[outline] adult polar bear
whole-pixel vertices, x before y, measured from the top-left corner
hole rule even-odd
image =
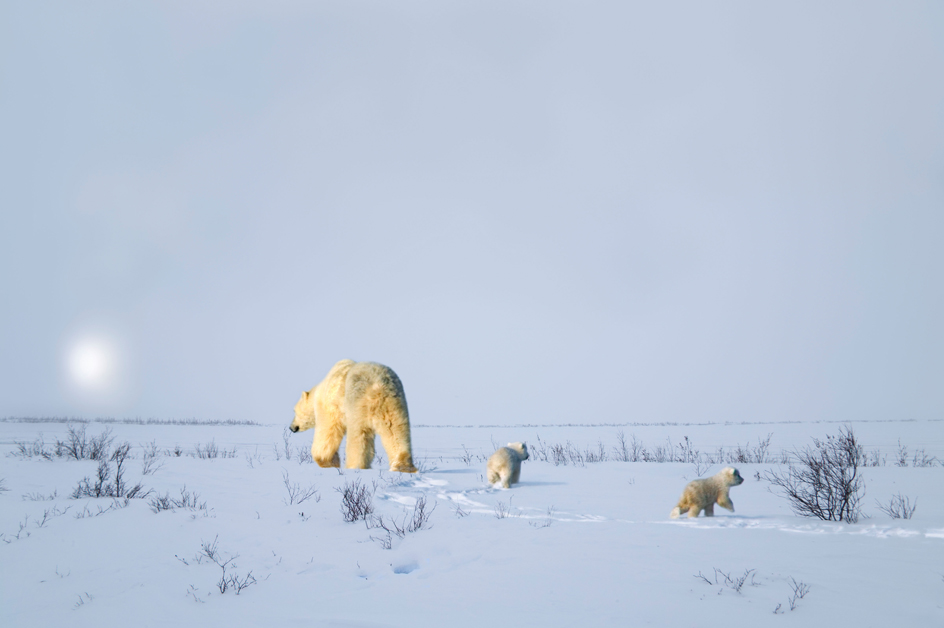
[[[379,435],[390,462],[390,470],[410,473],[417,472],[412,460],[410,427],[406,400],[400,379],[391,368],[377,363],[342,360],[335,364],[324,379],[312,389],[303,393],[295,408],[295,416],[290,426],[293,432],[315,429],[311,450],[313,460],[323,467],[340,467],[338,450],[342,441],[347,435],[346,468],[370,468],[375,452],[374,444],[375,434]]]

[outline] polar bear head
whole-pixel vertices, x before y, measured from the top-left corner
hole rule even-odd
[[[304,391],[294,409],[295,414],[294,418],[289,427],[292,432],[304,431],[315,427],[314,395],[309,391]]]
[[[737,469],[732,467],[727,467],[718,474],[724,478],[724,483],[728,486],[736,486],[741,484],[744,480]]]
[[[515,443],[508,443],[507,447],[517,452],[518,455],[521,460],[527,460],[529,456],[526,443],[522,442]]]

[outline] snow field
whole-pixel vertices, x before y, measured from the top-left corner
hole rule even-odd
[[[506,491],[485,485],[485,460],[494,447],[512,440],[572,445],[576,450],[605,450],[611,458],[619,430],[650,448],[687,437],[701,452],[752,444],[771,435],[771,454],[809,444],[810,437],[836,433],[839,424],[648,425],[548,427],[414,428],[415,455],[424,472],[411,476],[378,469],[337,471],[298,461],[298,450],[307,450],[311,435],[289,438],[290,459],[286,459],[282,425],[87,425],[91,437],[110,427],[116,441],[134,445],[128,479],[153,491],[146,500],[70,499],[73,488],[98,468],[95,461],[13,456],[19,445],[42,437],[47,446],[67,433],[64,423],[0,422],[0,502],[1,618],[4,626],[69,625],[239,625],[404,626],[422,624],[474,626],[501,621],[529,625],[775,625],[938,625],[944,618],[944,508],[938,499],[944,466],[898,467],[892,462],[901,445],[942,459],[940,422],[850,423],[865,446],[888,457],[884,466],[864,468],[866,518],[853,525],[800,518],[756,476],[780,463],[736,464],[746,481],[731,491],[736,513],[717,508],[715,518],[669,520],[668,515],[686,482],[697,477],[695,464],[615,461],[559,465],[532,459],[523,463],[521,483]],[[386,519],[407,517],[417,499],[425,496],[431,508],[430,527],[382,542],[383,530],[342,520],[340,489],[357,479],[372,490],[375,511]],[[917,505],[912,519],[891,519],[876,506],[898,493],[909,496]],[[222,569],[201,551],[214,543],[230,577],[256,581],[238,593],[218,590]],[[178,508],[155,513],[149,502],[160,494],[179,499],[183,486],[207,508]],[[155,472],[142,476],[143,447],[153,442],[161,451]],[[187,455],[211,442],[232,457],[201,459]],[[304,502],[292,504],[285,481],[318,492]],[[807,585],[809,592],[789,610],[796,583]],[[703,478],[724,466],[716,463],[700,473]]]

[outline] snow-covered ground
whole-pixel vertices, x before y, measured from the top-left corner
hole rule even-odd
[[[402,476],[382,469],[337,471],[302,462],[312,434],[287,435],[283,425],[233,425],[89,423],[87,438],[110,429],[115,442],[133,445],[125,479],[152,492],[144,499],[71,498],[82,478],[96,476],[96,461],[16,455],[21,446],[49,452],[67,435],[67,423],[0,420],[0,623],[4,626],[464,626],[507,625],[568,626],[944,626],[944,421],[906,421],[835,423],[646,424],[583,426],[413,427],[414,452],[422,473]],[[864,518],[854,525],[798,517],[762,477],[766,470],[782,468],[780,454],[836,432],[849,424],[869,454],[884,459],[884,465],[864,468]],[[739,446],[750,453],[770,435],[769,463],[735,463],[747,481],[731,490],[736,513],[717,508],[714,519],[672,520],[667,517],[687,481],[716,472],[725,465],[617,461],[618,433],[649,452],[680,452],[685,439],[701,458],[733,455]],[[374,514],[402,525],[420,497],[433,509],[424,527],[401,537],[342,517],[340,489],[357,481],[373,495]],[[485,460],[495,446],[514,440],[528,440],[533,458],[523,464],[522,482],[507,491],[485,485]],[[912,519],[892,519],[878,507],[900,493],[917,506]],[[605,452],[606,461],[553,465],[554,445],[584,454]],[[183,488],[198,505],[154,512],[154,498],[180,499]],[[291,503],[290,489],[313,489],[318,493],[300,503]],[[142,475],[146,450],[157,451],[152,472]],[[212,443],[220,453],[213,459],[192,455]],[[907,466],[896,466],[901,447],[907,448]],[[914,466],[916,454],[930,460],[930,466]],[[221,593],[219,583],[224,574],[230,585]]]

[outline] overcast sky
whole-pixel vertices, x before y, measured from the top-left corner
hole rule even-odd
[[[404,383],[414,424],[582,423],[943,418],[944,381],[944,5],[939,2],[561,2],[557,1],[323,2],[1,2],[0,10],[0,416],[99,416],[289,421],[295,400],[341,358],[378,361],[396,369]]]

